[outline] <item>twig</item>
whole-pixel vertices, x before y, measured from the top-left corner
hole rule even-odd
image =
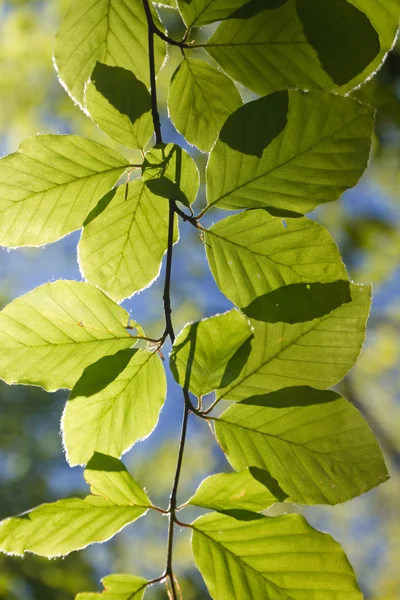
[[[173,600],[179,600],[180,592],[173,570],[173,556],[174,528],[178,521],[176,516],[178,487],[182,467],[189,415],[193,408],[188,391],[184,389],[184,409],[176,469],[167,514],[169,514],[166,569],[163,576],[169,580],[171,596]],[[165,281],[163,297],[165,322],[165,331],[160,341],[159,349],[168,337],[174,344],[175,336],[171,315],[171,301],[170,296],[173,244],[175,213],[187,220],[197,227],[197,222],[194,218],[187,215],[178,209],[174,200],[169,199],[169,215]],[[143,0],[148,26],[148,38],[151,96],[153,122],[155,131],[156,143],[162,143],[162,135],[160,117],[158,111],[154,51],[154,34],[158,35],[173,45],[179,45],[182,49],[183,43],[175,43],[157,29],[153,20],[149,0]]]
[[[148,37],[149,59],[150,77],[151,93],[152,115],[156,140],[156,144],[162,143],[161,124],[158,109],[156,83],[155,63],[154,42],[154,35],[156,32],[156,28],[152,16],[149,0],[143,0],[143,4],[146,15],[148,26]]]
[[[173,240],[174,227],[175,209],[175,202],[171,199],[169,202],[169,214],[168,237],[166,264],[166,269],[163,299],[164,304],[165,326],[165,330],[163,338],[163,342],[169,336],[172,344],[175,342],[175,335],[171,315],[171,309],[170,290],[172,266]]]

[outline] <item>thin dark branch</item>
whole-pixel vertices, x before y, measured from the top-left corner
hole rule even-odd
[[[176,587],[173,574],[173,554],[174,532],[174,528],[177,521],[176,513],[177,505],[177,495],[183,460],[187,431],[188,419],[190,411],[190,407],[186,400],[186,390],[184,391],[185,402],[182,423],[181,435],[174,481],[170,499],[169,510],[170,514],[168,534],[167,559],[166,574],[170,579],[172,595],[174,600],[178,598]]]
[[[148,27],[148,39],[149,57],[150,79],[151,93],[152,115],[156,140],[156,144],[162,143],[162,138],[160,118],[159,116],[157,100],[156,78],[155,65],[154,40],[154,34],[156,33],[156,29],[151,12],[149,0],[143,0],[143,4],[146,15]]]
[[[169,336],[172,344],[175,342],[175,335],[171,315],[171,307],[170,290],[171,280],[172,264],[173,242],[175,211],[175,202],[171,199],[169,202],[169,215],[168,238],[165,281],[163,297],[165,321],[165,330],[163,338],[163,342]]]
[[[162,32],[153,22],[153,31],[155,35],[156,35],[164,41],[171,45],[176,46],[182,49],[186,48],[190,48],[193,46],[190,44],[186,43],[187,38],[188,34],[189,36],[190,30],[187,31],[184,38],[180,41],[175,40],[171,38]]]
[[[166,569],[163,577],[167,577],[170,583],[172,599],[179,600],[179,590],[173,570],[174,527],[179,522],[176,516],[178,487],[182,467],[189,415],[193,408],[187,390],[183,390],[184,396],[184,409],[177,463],[168,511],[169,517],[167,550]],[[165,322],[165,330],[159,344],[159,349],[169,336],[172,344],[176,340],[171,315],[171,300],[170,295],[173,247],[175,217],[176,213],[197,227],[197,222],[178,208],[174,199],[169,199],[169,208],[168,239],[167,247],[165,280],[163,298]],[[142,0],[148,24],[148,36],[152,113],[156,139],[156,143],[162,143],[162,135],[157,100],[154,49],[154,34],[158,35],[170,43],[174,43],[157,29],[153,20],[149,0]]]
[[[191,215],[188,215],[180,209],[175,204],[175,212],[181,217],[183,221],[187,221],[188,222],[196,228],[199,229],[203,229],[201,225],[198,222],[197,218]]]

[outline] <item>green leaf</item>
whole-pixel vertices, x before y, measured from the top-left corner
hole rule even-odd
[[[117,66],[132,71],[140,80],[149,86],[148,38],[147,20],[141,0],[73,0],[65,14],[56,38],[54,54],[54,62],[61,82],[75,101],[83,107],[84,101],[84,85],[89,78],[97,61],[113,66]],[[161,66],[165,57],[165,43],[155,35],[155,62],[157,72]],[[154,12],[154,19],[159,23]]]
[[[349,98],[326,94],[289,90],[275,93],[246,104],[230,116],[222,128],[219,138],[210,155],[206,173],[208,205],[224,209],[257,208],[270,206],[302,213],[313,209],[320,204],[338,199],[343,192],[357,183],[368,163],[373,125],[373,110]]]
[[[265,471],[256,467],[251,467],[237,473],[221,473],[210,476],[203,481],[188,502],[188,504],[223,512],[233,512],[239,510],[245,510],[258,512],[270,508],[274,503],[284,501],[287,496],[272,477]]]
[[[242,104],[242,99],[232,80],[223,73],[202,60],[184,58],[172,77],[168,98],[169,115],[176,128],[185,138],[189,143],[194,145],[203,151],[208,152],[214,143],[223,124],[228,116]]]
[[[285,3],[271,2],[264,11],[250,2],[228,20],[222,22],[204,47],[229,75],[260,95],[283,89],[297,87],[310,90],[336,91],[347,93],[368,79],[380,66],[386,54],[393,45],[399,21],[399,8],[397,0],[386,0],[377,2],[361,0],[331,0],[327,3],[311,2],[304,0],[289,0]]]
[[[247,3],[250,0],[178,0],[178,8],[184,22],[188,28],[197,27],[209,24],[213,22],[222,20],[226,18],[239,8]]]
[[[75,600],[94,600],[97,598],[107,600],[142,600],[147,586],[149,582],[141,577],[125,574],[117,574],[113,575],[108,575],[101,580],[104,588],[103,593],[81,593],[76,596]]]
[[[215,432],[218,441],[234,468],[242,469],[248,466],[256,466],[269,472],[289,496],[288,501],[305,504],[335,504],[344,502],[364,493],[388,479],[388,473],[378,444],[368,425],[354,406],[333,391],[319,391],[306,387],[294,387],[259,396],[254,396],[234,405],[215,420]]]
[[[0,244],[11,247],[26,246],[38,246],[55,241],[81,227],[87,215],[105,193],[110,190],[129,166],[129,161],[124,157],[110,148],[88,139],[72,135],[40,135],[24,140],[16,153],[11,154],[0,160]]]
[[[314,530],[301,515],[289,514],[274,518],[256,515],[251,520],[241,521],[218,513],[202,516],[193,523],[192,548],[196,565],[200,571],[214,600],[239,599],[310,600],[362,600],[362,595],[358,588],[353,570],[340,546],[330,536]]]
[[[177,382],[183,387],[199,397],[203,396],[232,382],[240,373],[245,363],[250,350],[251,333],[249,323],[238,310],[234,309],[226,313],[219,315],[185,326],[175,340],[170,357],[170,367]]]
[[[97,288],[86,283],[61,280],[43,285],[14,300],[0,312],[0,343],[2,350],[0,361],[0,377],[10,384],[21,383],[41,386],[48,391],[54,391],[60,388],[72,388],[86,367],[103,357],[133,346],[136,340],[126,331],[127,326],[135,328],[136,324],[129,323],[129,314],[116,304]]]
[[[168,235],[168,203],[151,193],[141,180],[136,180],[128,185],[119,187],[106,197],[96,214],[85,222],[78,248],[80,265],[87,280],[98,286],[114,299],[119,301],[148,286],[158,277],[163,256],[167,249]],[[178,240],[178,224],[176,219],[174,242]]]
[[[265,209],[248,211],[220,220],[205,233],[205,248],[210,269],[221,292],[249,316],[258,320],[294,322],[298,320],[308,320],[324,314],[350,299],[348,282],[343,281],[347,276],[338,248],[326,229],[305,217],[275,216]],[[327,290],[325,295],[318,293],[313,303],[313,289]],[[318,288],[307,285],[313,282],[333,282],[325,288],[323,283],[317,283]]]
[[[28,512],[0,522],[0,551],[10,554],[22,556],[25,551],[50,558],[66,555],[73,551],[82,549],[93,543],[99,543],[108,540],[124,527],[147,512],[149,504],[148,498],[126,471],[125,467],[120,463],[107,457],[95,456],[89,470],[85,470],[85,477],[97,495],[89,495],[83,500],[76,498],[62,500],[49,504],[44,504]]]
[[[347,0],[332,0],[328,3],[311,3],[306,0],[296,0],[297,12],[303,25],[304,32],[308,41],[316,51],[323,68],[330,76],[336,85],[340,86],[345,85],[362,73],[380,52],[380,44],[379,37],[366,15]]]
[[[158,144],[145,154],[144,160],[142,164],[142,178],[146,185],[153,194],[171,200],[175,200],[180,202],[189,207],[196,199],[200,182],[199,172],[196,164],[189,154],[176,144]]]
[[[172,8],[176,9],[177,7],[176,0],[158,0],[152,3],[154,4],[154,5],[168,8]]]
[[[144,350],[130,350],[121,351],[111,356],[107,356],[87,367],[72,391],[64,412],[62,422],[63,438],[69,463],[73,465],[86,464],[95,451],[118,457],[130,448],[135,442],[148,436],[156,426],[166,395],[166,381],[164,368],[157,353]]]
[[[228,400],[239,400],[277,390],[284,387],[308,385],[320,389],[326,389],[338,383],[357,361],[365,335],[366,320],[369,314],[371,299],[371,287],[352,284],[350,288],[351,302],[344,304],[327,315],[305,323],[288,324],[284,323],[266,323],[252,320],[254,338],[251,344],[252,349],[245,365],[238,378],[217,394],[220,398]]]
[[[111,456],[95,452],[89,462],[84,472],[85,479],[90,486],[91,495],[104,497],[116,505],[121,505],[128,504],[144,506],[150,506],[150,500],[144,491],[133,478],[129,473],[123,463],[119,460]]]
[[[103,131],[113,139],[127,147],[143,150],[151,138],[154,132],[151,111],[151,97],[144,83],[137,79],[131,71],[118,67],[113,67],[97,62],[90,79],[85,89],[85,101],[87,109],[92,118]]]

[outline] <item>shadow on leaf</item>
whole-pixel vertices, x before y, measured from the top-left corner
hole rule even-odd
[[[316,51],[322,66],[336,84],[340,86],[345,84],[364,71],[380,52],[380,41],[379,36],[366,15],[347,0],[329,0],[329,2],[310,2],[310,0],[296,0],[296,8],[304,29],[305,36]]]
[[[101,198],[97,204],[90,212],[86,218],[83,224],[84,227],[88,225],[98,216],[105,210],[110,203],[114,197],[116,193],[118,188],[116,187],[107,193]]]
[[[179,382],[179,371],[176,364],[180,351],[189,344],[189,352],[186,367],[184,382],[182,385],[185,389],[190,389],[191,377],[197,342],[197,334],[199,323],[193,323],[190,328],[188,334],[183,342],[174,346],[175,352],[171,354],[170,367],[175,379]],[[232,383],[240,374],[246,363],[251,351],[251,342],[254,337],[252,333],[236,351],[227,363],[220,382],[216,389],[226,387]]]
[[[276,9],[284,5],[288,0],[251,0],[227,17],[227,19],[248,19],[252,17],[257,15],[264,10]]]
[[[282,131],[286,125],[289,102],[288,92],[286,90],[273,93],[269,95],[244,105],[230,115],[221,130],[219,140],[226,144],[231,148],[244,154],[256,156],[260,159],[264,151],[269,145]]]
[[[241,405],[247,405],[272,408],[287,408],[331,403],[341,397],[335,391],[327,390],[318,390],[308,386],[295,386],[293,387],[283,388],[273,392],[265,394],[252,396],[236,404]],[[256,477],[253,472],[253,476]],[[268,488],[270,486],[266,484]]]
[[[79,396],[89,397],[98,393],[113,382],[127,366],[134,355],[139,350],[129,349],[124,349],[113,355],[103,357],[96,362],[90,365],[84,370],[82,375],[75,385],[71,393],[69,400],[70,401]]]
[[[142,115],[151,110],[151,97],[144,83],[137,79],[135,75],[130,71],[121,67],[111,66],[97,62],[91,76],[91,81],[99,93],[115,108],[122,114],[128,117],[132,123],[139,119]]]
[[[265,486],[277,499],[278,501],[282,502],[289,497],[280,486],[277,480],[271,476],[267,470],[254,466],[250,466],[249,471],[253,477],[255,479],[261,484]]]
[[[326,315],[343,304],[351,301],[350,285],[348,281],[340,280],[334,282],[322,283],[300,283],[283,286],[273,291],[258,297],[247,306],[242,308],[243,312],[248,316],[256,320],[270,323],[283,322],[292,324],[309,321]]]
[[[87,463],[86,470],[95,471],[118,472],[125,472],[126,468],[120,460],[116,458],[99,452],[95,452],[89,462]]]

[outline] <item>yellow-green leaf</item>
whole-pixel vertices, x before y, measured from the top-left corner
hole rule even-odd
[[[84,85],[89,78],[97,61],[113,66],[117,66],[132,71],[140,80],[149,86],[148,37],[147,22],[142,0],[73,0],[65,14],[56,38],[54,53],[54,61],[60,80],[74,100],[83,107],[84,100]],[[155,36],[155,60],[157,71],[161,66],[165,57],[165,43]]]
[[[217,513],[202,516],[193,523],[192,548],[196,565],[201,573],[214,600],[236,599],[241,600],[356,600],[363,600],[353,570],[340,546],[330,536],[314,530],[301,515],[292,514],[274,518],[254,514],[254,520],[240,521],[231,517]]]
[[[129,314],[97,288],[87,283],[61,280],[43,285],[16,299],[6,306],[0,313],[0,343],[2,350],[0,361],[0,377],[8,383],[23,383],[41,386],[50,392],[60,388],[72,388],[86,367],[104,356],[114,354],[120,350],[132,347],[136,341],[125,329],[136,325],[129,322]]]
[[[41,135],[24,140],[16,153],[7,156],[0,160],[0,244],[11,247],[26,246],[37,246],[56,241],[67,234],[82,227],[85,218],[106,192],[110,190],[129,166],[129,161],[124,157],[110,148],[88,139],[72,135]]]
[[[378,443],[365,420],[351,404],[332,391],[321,391],[306,387],[284,388],[269,394],[254,396],[235,404],[215,420],[215,430],[218,441],[236,470],[252,466],[267,470],[289,496],[287,501],[305,504],[335,504],[347,501],[366,492],[387,480],[388,474]]]
[[[92,118],[104,132],[119,143],[129,148],[144,149],[154,133],[151,111],[151,96],[145,85],[131,71],[118,67],[113,67],[97,62],[85,89],[85,99],[86,107]]]
[[[169,209],[167,201],[154,195],[141,180],[135,180],[127,186],[121,186],[107,195],[85,222],[78,248],[80,265],[87,280],[101,288],[116,301],[120,301],[151,284],[159,275],[163,256],[167,249]],[[177,218],[174,236],[174,243],[179,238]]]
[[[87,367],[72,391],[66,406],[62,421],[63,439],[70,465],[86,464],[94,452],[98,452],[119,457],[137,441],[149,435],[156,426],[166,395],[166,381],[164,368],[157,353],[144,350],[123,350],[113,355],[105,357]]]

